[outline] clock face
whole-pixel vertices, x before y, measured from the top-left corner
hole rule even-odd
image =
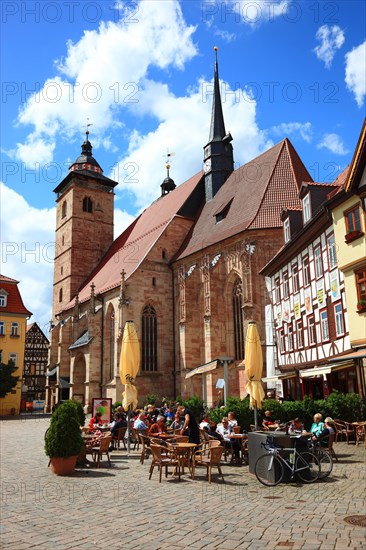
[[[207,159],[204,163],[204,170],[206,174],[211,168],[211,159]]]

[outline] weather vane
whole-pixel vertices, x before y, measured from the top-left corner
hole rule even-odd
[[[89,134],[89,130],[88,128],[94,124],[90,123],[89,124],[89,119],[87,116],[86,132],[86,136],[90,135]]]

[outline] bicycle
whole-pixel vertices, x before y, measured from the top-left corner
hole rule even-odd
[[[276,486],[282,481],[285,471],[285,467],[291,471],[291,481],[296,474],[303,483],[313,483],[319,478],[320,470],[320,465],[318,459],[313,453],[306,451],[300,453],[296,448],[296,444],[293,448],[276,447],[272,438],[267,438],[266,443],[261,443],[261,447],[263,447],[267,450],[267,454],[260,456],[256,462],[255,467],[255,474],[258,480],[265,486]],[[289,458],[284,458],[280,453],[281,450],[290,452]]]
[[[331,454],[327,450],[316,444],[311,443],[309,450],[317,459],[319,463],[320,468],[319,479],[324,479],[329,476],[333,469],[333,460]]]

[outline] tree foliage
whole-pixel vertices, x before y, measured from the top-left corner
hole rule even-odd
[[[78,409],[75,405],[75,402],[69,400],[58,406],[53,413],[51,419],[50,426],[45,435],[45,454],[51,458],[56,457],[64,458],[72,456],[79,455],[83,446],[83,442],[81,434]]]
[[[0,371],[0,398],[3,398],[15,388],[20,378],[19,376],[14,376],[13,374],[17,369],[13,361],[10,361],[6,364],[1,362]]]

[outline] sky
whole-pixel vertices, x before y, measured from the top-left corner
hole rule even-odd
[[[232,133],[235,165],[239,167],[286,137],[291,141],[315,181],[332,181],[351,161],[365,114],[366,74],[365,1],[228,0],[199,2],[195,0],[11,1],[3,0],[1,4],[1,239],[1,273],[17,280],[26,307],[34,313],[30,322],[37,322],[46,333],[51,319],[56,196],[52,191],[67,174],[69,167],[79,154],[88,124],[95,157],[107,176],[117,181],[115,201],[115,236],[119,235],[139,213],[160,195],[160,185],[165,177],[167,152],[172,153],[170,174],[177,186],[203,168],[203,148],[208,141],[213,87],[214,47],[218,47],[219,71],[226,130]]]

